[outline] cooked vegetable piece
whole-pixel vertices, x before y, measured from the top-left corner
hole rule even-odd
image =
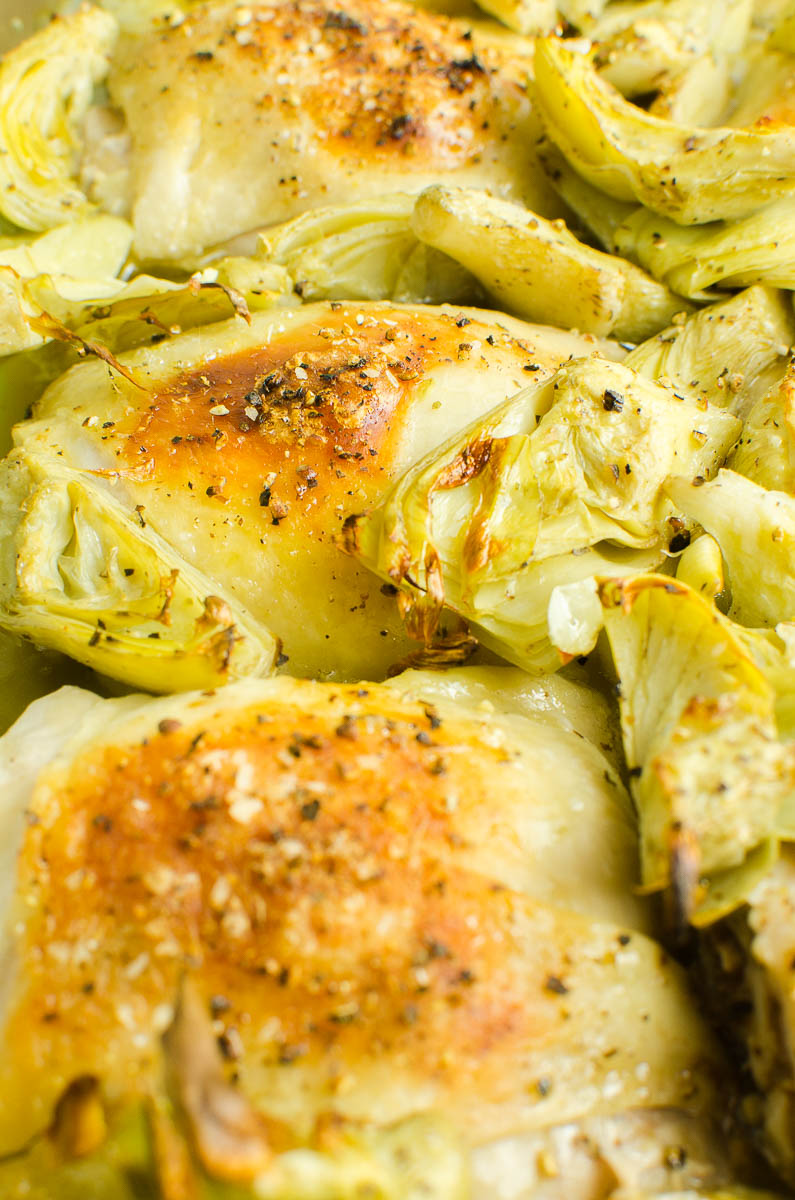
[[[749,30],[752,6],[751,0],[730,0],[718,8],[709,0],[646,0],[640,3],[610,4],[588,34],[596,46],[595,62],[602,76],[626,96],[646,94],[665,88],[670,78],[706,59],[716,63],[729,61],[742,50]]]
[[[430,635],[444,603],[474,622],[501,654],[527,669],[550,669],[553,663],[547,635],[547,607],[552,589],[599,573],[643,571],[662,560],[672,538],[681,535],[682,522],[668,523],[678,510],[664,498],[663,483],[671,473],[711,474],[724,458],[739,432],[739,423],[728,415],[650,383],[623,367],[597,358],[564,365],[554,378],[529,387],[465,429],[410,470],[376,510],[347,525],[347,547],[381,575],[403,589],[402,606],[416,629]]]
[[[659,91],[648,110],[653,115],[681,125],[711,126],[721,123],[721,119],[729,107],[732,85],[731,64],[725,59],[716,60],[710,55],[700,58],[663,82]]]
[[[732,412],[743,419],[757,400],[783,378],[795,332],[790,299],[773,289],[758,286],[695,313],[640,345],[627,356],[625,364],[648,379],[668,379],[674,388]]]
[[[106,76],[119,27],[111,15],[87,3],[70,15],[55,18],[49,25],[7,53],[0,63],[0,214],[25,230],[46,230],[85,213],[91,206],[75,179],[80,145],[80,125],[92,101],[94,86]]]
[[[422,192],[413,211],[412,227],[421,239],[466,266],[501,306],[523,318],[606,336],[639,340],[659,331],[683,306],[683,301],[632,264],[587,246],[571,234],[561,220],[553,223],[528,210],[478,191],[437,186]]]
[[[679,559],[676,571],[676,578],[707,599],[713,600],[724,593],[726,586],[722,555],[718,544],[713,537],[703,534],[694,539],[684,550]]]
[[[613,249],[640,264],[655,277],[683,296],[710,299],[710,289],[744,287],[759,283],[795,290],[795,201],[787,198],[772,203],[741,219],[698,226],[684,227],[643,208],[637,209],[616,228],[613,237]]]
[[[209,687],[243,675],[263,675],[272,669],[280,649],[276,638],[240,606],[214,595],[213,582],[185,561],[148,527],[142,512],[132,514],[116,500],[107,486],[91,478],[16,454],[4,463],[0,528],[0,556],[4,565],[0,602],[0,626],[70,656],[131,685],[154,691],[177,691],[199,686]]]
[[[709,875],[742,865],[748,853],[780,831],[780,814],[795,790],[795,747],[780,742],[776,723],[774,690],[731,623],[708,601],[683,584],[665,576],[651,576],[603,582],[599,589],[605,624],[621,685],[621,704],[626,754],[641,824],[642,878],[646,887],[674,886],[688,915],[709,900]]]
[[[482,298],[482,291],[473,275],[452,258],[421,243],[412,228],[411,217],[416,197],[403,192],[373,200],[311,211],[260,235],[260,248],[255,258],[278,263],[289,271],[297,291],[304,300],[339,299],[389,300],[418,303],[470,303]]]
[[[549,37],[536,42],[535,81],[537,101],[548,135],[580,174],[609,195],[624,201],[637,200],[656,212],[687,225],[746,216],[771,201],[789,195],[795,183],[795,129],[784,126],[764,126],[748,129],[682,127],[650,115],[627,101],[598,74],[589,55],[569,48],[563,41]]]
[[[745,421],[739,442],[729,458],[727,466],[766,489],[795,495],[795,366],[791,362],[786,375],[753,405]]]
[[[745,626],[775,626],[780,622],[795,619],[795,498],[783,492],[770,491],[731,470],[722,469],[714,480],[703,482],[680,478],[670,480],[666,486],[667,493],[686,517],[699,523],[719,544],[725,564],[731,600],[730,615]]]

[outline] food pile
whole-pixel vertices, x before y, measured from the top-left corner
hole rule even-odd
[[[0,1164],[0,1194],[13,1200],[651,1200],[765,1200],[795,1189],[795,4],[788,0],[256,0],[69,1],[0,60]]]

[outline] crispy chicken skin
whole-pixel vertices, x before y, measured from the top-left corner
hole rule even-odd
[[[473,1146],[553,1125],[637,1109],[679,1107],[696,1117],[714,1103],[715,1053],[675,965],[633,925],[638,911],[626,885],[635,856],[622,793],[597,751],[568,732],[521,718],[485,716],[456,705],[409,700],[388,685],[337,686],[281,679],[232,685],[213,696],[105,701],[69,688],[38,703],[0,743],[6,932],[1,1016],[6,1050],[0,1069],[0,1152],[13,1149],[47,1125],[57,1097],[76,1075],[95,1075],[115,1102],[156,1090],[159,1036],[171,1020],[180,978],[187,969],[200,993],[222,1018],[241,1083],[257,1105],[302,1138],[323,1111],[381,1124],[430,1109],[444,1114]],[[601,829],[610,824],[623,851],[612,903],[598,869]],[[599,919],[623,905],[630,925]],[[595,835],[578,841],[580,824]]]
[[[381,582],[338,549],[334,541],[346,517],[376,503],[400,473],[446,437],[570,356],[610,348],[596,340],[473,310],[380,304],[320,303],[289,312],[255,315],[249,328],[239,319],[124,356],[140,388],[96,363],[81,364],[55,383],[40,401],[36,420],[16,427],[23,451],[111,488],[113,496],[210,577],[220,595],[233,595],[281,638],[291,673],[354,678],[383,676],[389,666],[417,647],[405,637],[394,599],[383,593]]]
[[[342,6],[327,0],[274,0],[250,5],[208,4],[193,11],[180,26],[126,41],[117,54],[108,85],[112,100],[123,111],[131,140],[131,198],[137,253],[142,259],[177,258],[255,227],[275,223],[312,207],[400,190],[415,190],[446,177],[482,186],[550,212],[550,197],[533,148],[538,129],[523,85],[530,70],[527,46],[517,39],[517,54],[445,18],[389,0],[351,0]]]

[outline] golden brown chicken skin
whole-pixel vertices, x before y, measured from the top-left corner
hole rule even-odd
[[[119,49],[109,82],[111,97],[124,114],[131,141],[131,197],[137,252],[143,259],[179,257],[260,225],[273,224],[312,207],[401,190],[417,190],[448,175],[548,209],[548,190],[532,149],[537,131],[525,90],[530,60],[527,43],[518,38],[516,54],[447,19],[392,0],[289,0],[285,3],[273,1],[249,5],[211,4],[200,6],[178,26],[129,41]]]
[[[24,779],[37,755],[52,756],[54,745],[36,746],[34,713],[29,735],[0,745],[6,790],[2,831],[20,845],[9,915],[2,1018],[5,1051],[0,1072],[0,1145],[8,1151],[47,1125],[58,1097],[76,1076],[95,1075],[113,1102],[157,1092],[160,1043],[186,970],[214,1015],[241,1082],[260,1109],[288,1125],[299,1143],[323,1112],[384,1124],[420,1111],[442,1112],[472,1145],[570,1120],[670,1105],[703,1115],[717,1064],[709,1038],[692,1012],[682,980],[660,949],[633,928],[594,920],[571,861],[571,880],[579,911],[541,896],[568,842],[565,827],[554,834],[554,761],[581,759],[574,734],[401,697],[384,686],[339,687],[282,679],[226,687],[217,696],[104,702],[74,691],[46,700],[45,727],[74,723],[54,762]],[[622,804],[620,790],[600,797],[599,755],[595,752],[588,791],[571,795],[564,781],[556,803],[590,822],[592,804],[614,822]],[[536,864],[521,879],[518,860]]]

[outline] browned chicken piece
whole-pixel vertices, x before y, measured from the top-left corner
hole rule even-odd
[[[413,191],[445,178],[484,187],[545,213],[558,211],[534,152],[538,128],[525,88],[531,64],[525,41],[487,38],[443,17],[390,0],[287,0],[247,4],[201,5],[176,27],[128,40],[118,48],[109,81],[111,100],[122,110],[131,139],[129,195],[140,259],[178,258],[247,231],[325,204],[388,193],[397,189]]]
[[[244,1180],[289,1168],[289,1147],[324,1146],[318,1131],[334,1119],[373,1136],[406,1119],[443,1120],[484,1198],[495,1170],[518,1197],[542,1174],[556,1196],[602,1198],[619,1182],[721,1179],[721,1156],[710,1137],[721,1059],[694,1010],[680,969],[636,927],[646,921],[627,883],[635,870],[632,826],[625,793],[596,748],[562,728],[440,701],[431,704],[401,693],[395,685],[336,686],[282,679],[232,685],[213,695],[107,701],[71,688],[35,704],[0,744],[5,945],[0,1078],[0,1156],[48,1128],[66,1138],[52,1111],[76,1079],[95,1079],[111,1112],[147,1098],[161,1104],[161,1034],[172,1074],[169,1094],[187,1122],[198,1158],[209,1175]],[[202,1033],[211,1012],[241,1090],[231,1095]],[[101,1138],[93,1124],[72,1114],[72,1137]],[[680,1161],[668,1163],[670,1138],[681,1148]]]

